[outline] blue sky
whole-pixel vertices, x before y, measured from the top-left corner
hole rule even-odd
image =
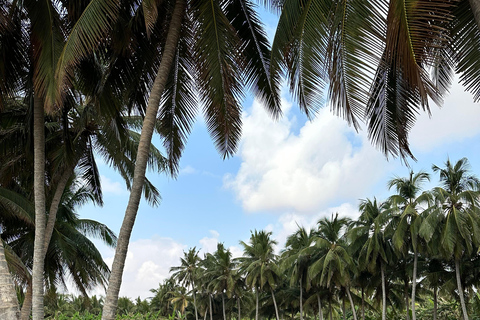
[[[328,107],[321,110],[316,119],[310,122],[300,112],[288,93],[284,91],[282,103],[285,117],[275,122],[269,118],[259,102],[250,97],[244,101],[243,138],[237,155],[224,161],[214,148],[201,116],[194,127],[181,162],[181,170],[177,179],[168,178],[165,174],[148,173],[148,177],[161,192],[163,199],[159,207],[150,207],[144,200],[141,204],[131,239],[121,291],[122,296],[146,298],[150,296],[149,289],[154,288],[167,277],[169,268],[178,264],[183,251],[195,246],[203,252],[214,251],[217,242],[224,242],[236,256],[241,255],[240,240],[247,241],[253,228],[271,231],[281,247],[287,236],[296,229],[296,225],[313,226],[319,218],[336,212],[356,218],[359,199],[376,197],[382,200],[389,195],[385,183],[395,175],[406,176],[410,170],[398,160],[388,160],[371,145],[364,130],[358,134],[342,120],[332,115]],[[416,172],[421,169],[431,172],[432,163],[442,166],[447,157],[454,161],[462,157],[468,157],[474,171],[480,176],[480,108],[460,85],[454,85],[441,110],[432,104],[432,119],[422,113],[410,136],[413,151],[418,161],[409,163]],[[86,205],[78,211],[83,218],[93,218],[106,224],[118,234],[129,196],[121,177],[106,165],[100,163],[105,204],[102,208]],[[263,12],[262,19],[271,37],[275,28],[275,15]],[[112,263],[114,251],[99,244],[99,248],[108,263]],[[432,182],[428,188],[436,184],[439,178],[432,174]],[[160,147],[158,136],[153,142]]]

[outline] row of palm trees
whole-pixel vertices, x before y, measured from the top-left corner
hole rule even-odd
[[[439,320],[438,299],[458,301],[461,311],[455,316],[469,319],[467,305],[477,304],[476,289],[480,279],[480,257],[477,252],[480,248],[480,181],[470,174],[468,160],[464,158],[455,163],[447,161],[444,168],[433,166],[433,171],[441,176],[439,185],[431,190],[422,192],[422,185],[430,179],[429,173],[421,172],[402,178],[396,177],[389,182],[388,187],[396,192],[384,202],[373,199],[363,200],[359,207],[360,215],[356,221],[336,215],[320,219],[316,228],[308,230],[302,226],[288,238],[279,256],[275,252],[276,241],[272,239],[271,232],[253,231],[248,243],[240,242],[244,250],[242,257],[233,259],[230,251],[220,243],[214,253],[207,253],[202,260],[194,247],[185,253],[180,266],[171,268],[173,287],[177,283],[183,288],[182,294],[173,294],[174,290],[164,292],[163,299],[177,306],[182,313],[189,304],[193,305],[195,320],[200,316],[213,318],[212,299],[216,296],[221,298],[222,319],[227,320],[225,300],[229,301],[231,316],[242,320],[242,306],[251,306],[257,320],[261,309],[264,317],[280,319],[286,316],[304,318],[306,304],[311,314],[314,310],[320,319],[337,318],[338,312],[351,319],[366,319],[367,313],[378,309],[382,319],[417,319],[417,305],[433,301],[432,317]],[[250,317],[248,307],[243,312]],[[247,304],[249,297],[255,301]]]
[[[92,102],[96,108],[122,114],[133,111],[142,115],[142,128],[135,154],[129,158],[134,167],[131,185],[131,195],[120,232],[105,304],[104,319],[114,318],[130,236],[146,181],[145,174],[153,131],[157,130],[162,136],[171,172],[175,174],[186,140],[201,105],[209,130],[219,152],[225,157],[235,153],[241,135],[241,99],[245,87],[251,87],[274,117],[280,115],[279,90],[282,74],[286,72],[290,87],[301,107],[308,115],[323,103],[323,90],[328,82],[328,95],[334,110],[356,126],[359,121],[367,121],[372,140],[387,154],[412,157],[407,138],[418,108],[428,109],[429,98],[439,103],[456,72],[461,74],[462,83],[477,97],[479,92],[478,35],[479,5],[476,1],[417,0],[411,4],[404,1],[300,1],[294,0],[264,1],[282,14],[271,49],[252,2],[245,0],[211,1],[203,0],[129,1],[125,0],[57,1],[19,1],[1,0],[0,8],[0,113],[8,101],[19,96],[28,100],[32,107],[30,116],[32,132],[34,204],[35,208],[35,242],[32,277],[33,287],[33,319],[43,319],[43,280],[45,252],[55,224],[56,200],[51,215],[47,216],[49,182],[47,173],[49,164],[46,154],[45,117],[57,115],[74,103]],[[110,128],[106,137],[114,137],[118,132]],[[65,187],[59,183],[57,200]]]

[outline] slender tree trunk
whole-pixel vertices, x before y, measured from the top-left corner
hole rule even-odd
[[[462,310],[463,318],[464,320],[468,320],[468,315],[464,299],[464,294],[461,282],[460,271],[460,263],[459,259],[455,259],[456,278],[457,282],[457,287],[459,294]]]
[[[409,306],[408,289],[408,280],[406,279],[404,279],[404,291],[406,306],[406,320],[410,320],[409,313]]]
[[[412,285],[411,307],[412,313],[412,320],[416,320],[415,302],[416,296],[417,267],[418,261],[418,254],[415,250],[414,252],[414,262],[413,266]]]
[[[480,29],[480,1],[478,0],[469,0],[469,3],[474,16],[474,18],[479,29]]]
[[[213,320],[213,316],[212,303],[211,294],[209,294],[209,300],[210,316],[210,320]]]
[[[75,166],[66,168],[57,184],[54,196],[50,205],[48,220],[46,226],[45,232],[44,247],[44,257],[46,255],[48,248],[53,232],[56,220],[56,218],[61,199],[64,192],[69,179],[72,176]]]
[[[273,300],[275,309],[276,317],[277,320],[280,320],[279,317],[278,309],[274,293],[272,287],[271,290],[272,298]]]
[[[195,314],[196,320],[198,320],[197,304],[196,303],[196,294],[195,289],[193,289],[193,293],[194,303]],[[192,286],[193,288],[193,285]]]
[[[223,315],[223,319],[226,320],[227,320],[226,318],[225,307],[224,292],[222,292],[222,301]]]
[[[237,298],[238,312],[238,320],[241,320],[241,309],[240,298]]]
[[[30,282],[27,287],[27,289],[24,300],[23,305],[21,309],[20,320],[29,320],[30,318],[31,311],[32,307],[32,286]]]
[[[18,319],[19,315],[19,308],[15,288],[13,284],[13,280],[8,268],[8,267],[4,251],[3,241],[0,238],[0,319],[3,320],[14,320]]]
[[[255,289],[256,293],[256,307],[255,320],[258,320],[259,318],[259,295],[258,288]]]
[[[121,284],[130,237],[133,227],[140,202],[145,179],[146,166],[148,161],[149,151],[159,105],[174,58],[180,33],[182,19],[186,5],[185,0],[177,0],[175,6],[170,23],[169,29],[159,69],[151,90],[147,108],[145,114],[135,165],[134,176],[129,200],[125,215],[119,235],[107,291],[105,302],[103,309],[102,320],[114,320],[118,301],[118,297]]]
[[[300,304],[300,320],[303,320],[303,289],[302,284],[303,280],[301,275],[300,280],[300,302],[299,300]]]
[[[343,319],[346,320],[346,311],[345,300],[343,296],[342,301],[342,307]]]
[[[320,296],[317,292],[317,300],[319,311],[319,320],[323,320],[323,314],[321,302]]]
[[[365,305],[364,307],[365,300],[364,293],[364,289],[362,286],[361,291],[362,299],[361,312],[362,316],[362,320],[365,320]]]
[[[208,307],[207,307],[204,314],[204,320],[206,320],[207,319]]]
[[[352,297],[351,296],[350,290],[348,286],[346,289],[347,293],[347,297],[348,296],[352,311],[354,320],[358,320],[357,319],[355,308]]]
[[[332,303],[331,298],[329,301],[329,316],[330,320],[333,320]]]
[[[382,320],[386,320],[386,291],[385,278],[384,263],[382,260],[381,265],[381,272],[382,290]]]
[[[32,277],[33,293],[33,307],[32,316],[33,320],[44,320],[44,303],[43,299],[44,285],[44,247],[46,222],[45,201],[45,137],[43,100],[35,94],[34,103],[34,126],[33,130],[34,148],[34,192],[35,214],[35,228],[34,251]]]
[[[433,295],[434,293],[434,302],[433,300],[434,304],[433,315],[433,320],[437,320],[437,311],[438,303],[437,298],[438,300],[437,295],[437,286],[434,286]]]

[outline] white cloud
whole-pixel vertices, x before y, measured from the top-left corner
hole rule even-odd
[[[282,100],[286,116],[276,122],[272,122],[258,101],[254,102],[251,113],[244,117],[244,130],[240,153],[242,164],[237,174],[224,176],[224,185],[233,190],[245,209],[249,211],[275,210],[284,212],[290,210],[301,213],[312,213],[348,198],[356,199],[361,197],[387,172],[389,165],[381,154],[371,146],[364,132],[358,134],[341,119],[333,115],[328,108],[322,109],[314,121],[306,123],[296,135],[292,128],[296,121],[295,117],[287,117],[291,104]]]
[[[480,120],[480,105],[473,102],[473,98],[471,93],[465,92],[463,87],[459,84],[455,82],[451,89],[451,93],[446,99],[443,107],[439,108],[432,103],[431,109],[432,113],[431,119],[426,113],[421,113],[410,135],[410,140],[412,147],[421,152],[428,152],[441,145],[458,141],[475,136],[480,133],[479,118]]]
[[[176,242],[172,239],[155,236],[150,239],[141,239],[130,243],[125,265],[120,293],[120,296],[127,296],[131,298],[135,298],[139,296],[143,299],[151,296],[150,290],[158,287],[159,283],[170,276],[169,271],[171,267],[179,265],[182,256],[186,246]],[[113,262],[113,251],[112,249],[111,256],[105,259],[106,263],[111,266]]]
[[[124,184],[116,181],[113,181],[109,178],[105,176],[101,175],[100,177],[101,181],[102,191],[105,193],[111,193],[117,195],[121,195],[128,194],[127,190],[124,186]]]
[[[182,168],[179,172],[180,175],[186,175],[193,174],[197,173],[197,170],[193,167],[189,165],[185,166],[187,167]]]
[[[200,249],[201,254],[210,253],[214,253],[212,252],[216,251],[218,242],[219,234],[217,231],[213,230],[209,230],[211,237],[205,237],[200,240],[199,241],[201,245],[201,251]]]

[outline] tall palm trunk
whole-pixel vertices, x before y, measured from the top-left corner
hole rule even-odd
[[[240,298],[237,298],[238,312],[238,320],[241,320],[241,311]]]
[[[159,69],[152,87],[144,119],[135,165],[134,176],[129,200],[124,219],[120,230],[107,292],[105,302],[103,309],[102,320],[114,320],[118,301],[118,297],[130,238],[138,209],[144,184],[147,161],[157,114],[161,97],[163,92],[173,63],[179,37],[183,17],[186,4],[184,0],[177,0],[175,6],[170,23],[169,29]]]
[[[257,287],[255,291],[256,293],[256,307],[255,320],[258,320],[259,319],[258,315],[259,317],[259,294],[258,289]]]
[[[404,281],[404,291],[406,307],[406,320],[410,320],[409,313],[409,306],[408,289],[408,279],[405,278]]]
[[[14,320],[19,318],[19,309],[18,302],[14,286],[12,277],[9,271],[7,263],[5,256],[3,243],[0,238],[0,319],[10,319]]]
[[[30,318],[31,311],[32,307],[32,285],[30,282],[27,287],[27,290],[25,295],[23,304],[21,310],[20,316],[20,320],[29,320]]]
[[[464,299],[464,295],[462,286],[461,282],[460,271],[460,260],[456,258],[455,261],[455,263],[457,287],[459,294],[462,310],[463,318],[464,320],[468,320],[468,316],[466,307]]]
[[[319,320],[323,320],[323,314],[321,302],[320,296],[317,292],[317,300],[319,312]]]
[[[364,289],[362,285],[361,291],[361,295],[362,303],[361,308],[362,320],[365,320],[365,306],[364,303],[365,305]]]
[[[300,302],[299,300],[300,304],[300,320],[303,320],[303,288],[302,286],[303,278],[301,275],[300,280]]]
[[[222,293],[222,301],[223,315],[223,319],[226,320],[225,306],[224,293],[223,291]]]
[[[342,301],[342,307],[343,319],[346,320],[346,311],[345,300],[343,296]]]
[[[355,308],[352,297],[351,296],[350,290],[348,286],[346,289],[347,295],[348,296],[352,311],[354,320],[358,320],[357,319]]]
[[[34,251],[32,277],[33,293],[33,310],[32,314],[33,320],[44,320],[44,303],[43,299],[44,285],[44,248],[46,221],[45,204],[45,137],[43,100],[35,94],[34,103],[34,126],[33,130],[34,154],[34,192],[35,214],[35,228]]]
[[[438,287],[434,286],[433,291],[434,296],[433,303],[434,301],[433,316],[433,320],[437,320],[437,311],[438,303],[437,298],[438,300],[437,295],[437,288]]]
[[[193,293],[194,303],[195,314],[196,320],[198,320],[197,304],[196,303],[196,294],[195,289],[193,289]],[[193,283],[192,286],[193,288]]]
[[[213,320],[213,316],[212,303],[211,294],[207,294],[209,295],[209,304],[210,316],[210,320]]]
[[[273,289],[271,288],[272,299],[273,299],[275,309],[276,317],[277,320],[281,320],[279,318],[278,308],[275,297]]]
[[[416,290],[417,267],[418,259],[418,254],[414,249],[414,262],[413,266],[412,285],[412,289],[411,304],[412,316],[412,320],[416,320],[415,302]],[[408,318],[408,313],[407,316]]]
[[[385,278],[384,263],[382,260],[381,265],[381,273],[382,291],[382,320],[386,320],[386,291]]]

